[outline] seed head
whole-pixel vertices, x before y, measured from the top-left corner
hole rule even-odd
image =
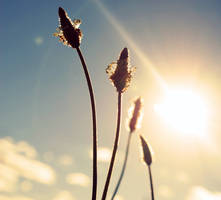
[[[151,165],[152,163],[152,153],[151,148],[150,146],[144,138],[144,137],[140,135],[142,149],[143,151],[143,160],[147,165]]]
[[[59,20],[60,24],[58,28],[56,33],[53,34],[54,36],[59,37],[59,41],[63,42],[63,44],[69,46],[73,48],[76,48],[80,46],[81,41],[82,37],[82,33],[80,29],[78,27],[80,26],[81,22],[81,20],[77,19],[73,20],[73,21],[69,18],[67,14],[63,8],[59,7],[58,13],[59,15]]]
[[[130,118],[128,126],[129,125],[130,134],[131,133],[138,129],[139,127],[140,129],[142,119],[143,117],[143,99],[140,97],[138,98],[134,101],[132,106],[130,107],[129,112],[129,116]]]
[[[126,91],[130,84],[133,74],[134,70],[135,72],[135,67],[130,67],[129,59],[128,50],[129,49],[125,48],[121,51],[121,53],[117,62],[113,62],[107,66],[106,72],[109,76],[109,78],[113,84],[116,88],[118,92],[122,93]]]

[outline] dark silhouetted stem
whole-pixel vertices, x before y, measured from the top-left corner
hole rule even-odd
[[[154,200],[154,194],[153,183],[151,170],[151,166],[149,164],[148,167],[149,175],[151,190],[151,194],[152,200]]]
[[[92,200],[96,200],[97,190],[97,141],[96,124],[96,117],[95,102],[94,97],[93,90],[90,78],[84,58],[79,47],[76,48],[76,49],[80,58],[84,71],[87,82],[88,87],[90,96],[91,104],[92,113],[93,127],[93,177],[92,194]]]
[[[111,159],[107,176],[104,189],[103,191],[102,200],[105,200],[106,198],[111,177],[114,164],[116,154],[118,146],[119,135],[120,129],[121,113],[121,99],[122,95],[119,91],[118,96],[118,109],[117,126],[115,139],[114,146]]]
[[[125,155],[124,161],[122,169],[117,185],[111,198],[111,200],[113,200],[118,191],[119,188],[123,177],[125,172],[126,167],[128,158],[130,145],[132,134],[133,133],[129,133],[127,144]]]

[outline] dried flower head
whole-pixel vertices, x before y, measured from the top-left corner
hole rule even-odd
[[[131,67],[129,61],[128,49],[126,48],[124,48],[121,52],[120,56],[117,62],[113,62],[107,66],[106,72],[109,76],[109,78],[113,84],[116,88],[118,92],[122,93],[126,91],[130,84],[133,73],[135,71],[135,67]]]
[[[59,15],[60,26],[58,27],[57,32],[53,34],[54,36],[59,37],[59,41],[63,42],[63,44],[69,46],[73,48],[76,48],[80,46],[81,41],[82,37],[82,33],[80,29],[78,27],[80,26],[81,22],[81,20],[77,19],[73,20],[73,21],[69,18],[67,14],[63,8],[59,7],[58,13]]]
[[[134,132],[136,129],[140,128],[143,115],[143,99],[140,97],[136,99],[133,103],[129,110],[129,116],[130,118],[128,126],[129,126],[130,133]]]
[[[143,160],[147,165],[151,165],[152,163],[152,153],[150,145],[149,145],[142,135],[140,135],[142,149],[143,151]]]

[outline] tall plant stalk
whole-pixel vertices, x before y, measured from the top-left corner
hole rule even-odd
[[[128,140],[127,139],[127,144],[125,156],[123,165],[119,179],[114,191],[113,196],[112,194],[111,200],[113,200],[118,191],[119,188],[123,177],[125,172],[126,167],[128,158],[130,145],[131,141],[132,133],[129,133]]]
[[[121,105],[122,93],[120,92],[118,92],[118,110],[117,125],[115,139],[114,146],[112,154],[111,161],[110,163],[108,172],[105,184],[102,196],[102,200],[105,200],[107,195],[108,190],[110,182],[113,169],[115,159],[118,146],[119,136],[120,131],[121,117]]]
[[[79,47],[76,48],[76,49],[83,67],[87,83],[89,91],[91,103],[92,114],[93,126],[93,177],[92,194],[92,200],[96,200],[97,188],[97,141],[96,124],[96,115],[95,102],[94,97],[93,90],[90,78],[85,61],[83,56]]]
[[[126,149],[125,154],[124,162],[123,165],[119,179],[116,186],[113,194],[111,198],[111,200],[113,200],[118,191],[124,175],[126,169],[128,157],[129,155],[129,151],[132,135],[140,126],[142,119],[143,111],[142,106],[143,108],[143,99],[140,97],[133,102],[133,103],[129,110],[129,115],[130,121],[129,119],[128,127],[130,131],[129,132]],[[133,109],[133,113],[132,111]]]
[[[153,183],[151,170],[151,166],[149,164],[148,167],[149,177],[150,181],[151,193],[152,200],[154,200],[154,192]]]
[[[93,132],[93,175],[92,196],[92,200],[96,200],[97,188],[97,143],[96,122],[96,116],[95,103],[92,85],[85,61],[80,49],[80,46],[83,34],[79,28],[81,21],[82,20],[76,19],[72,21],[66,12],[63,8],[59,7],[58,12],[60,25],[57,30],[53,35],[59,38],[59,41],[63,43],[63,44],[73,48],[74,49],[76,49],[82,64],[84,71],[89,91],[91,103],[92,112]]]

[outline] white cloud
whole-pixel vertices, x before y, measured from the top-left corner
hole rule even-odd
[[[189,194],[186,200],[221,200],[221,192],[217,193],[219,192],[212,192],[203,187],[199,186],[194,186],[196,187],[193,187],[189,193]]]
[[[33,200],[35,199],[31,198],[23,196],[12,196],[0,195],[0,200]]]
[[[30,145],[26,142],[25,141],[22,141],[18,142],[15,146],[16,151],[19,153],[24,153],[24,155],[30,158],[36,158],[37,154],[36,150]]]
[[[112,154],[110,149],[106,147],[100,147],[99,149],[98,147],[97,154],[97,160],[100,162],[109,162],[111,158],[111,156]],[[92,159],[93,157],[93,153],[91,149],[90,154],[90,158]]]
[[[14,191],[15,187],[18,182],[19,177],[22,177],[28,179],[45,184],[52,184],[55,180],[55,173],[53,169],[49,166],[33,158],[37,156],[36,150],[27,143],[23,141],[22,142],[14,143],[12,139],[8,138],[0,139],[0,191],[10,192]]]
[[[23,192],[27,192],[32,190],[33,187],[31,182],[26,180],[24,180],[24,181],[20,183],[20,187]]]
[[[70,192],[65,190],[61,191],[52,199],[55,200],[74,200],[74,199]]]
[[[15,185],[17,184],[18,180],[19,173],[14,169],[6,165],[1,163],[1,160],[0,162],[0,191],[11,192],[15,190]]]
[[[89,177],[86,175],[82,173],[70,173],[72,174],[68,174],[66,178],[67,183],[71,184],[72,185],[78,185],[83,187],[87,187],[89,185],[90,181]]]

